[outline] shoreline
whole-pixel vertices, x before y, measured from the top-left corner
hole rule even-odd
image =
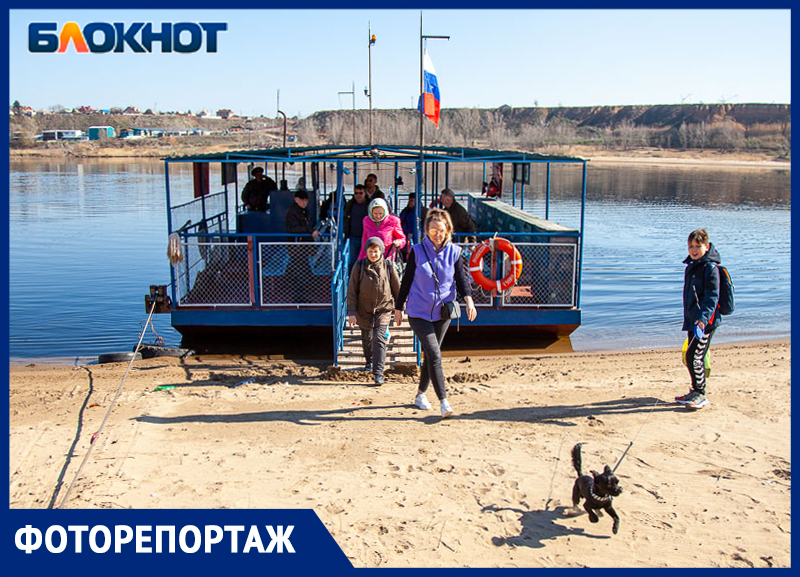
[[[492,359],[497,357],[532,354],[543,356],[622,354],[635,352],[673,350],[677,348],[673,345],[653,346],[645,346],[633,348],[604,348],[574,349],[572,346],[557,342],[544,348],[515,350],[515,349],[480,350],[471,348],[448,349],[443,351],[444,358],[449,359],[467,356],[477,359]],[[97,362],[98,355],[80,355],[68,357],[9,357],[9,367],[32,366],[74,367],[93,366],[100,366]],[[216,359],[237,359],[244,358],[267,359],[274,361],[284,360],[300,364],[319,365],[330,364],[330,359],[319,358],[297,359],[282,359],[276,355],[251,353],[236,354],[224,353],[195,353],[199,356],[212,357]],[[785,336],[759,338],[747,337],[731,340],[715,341],[714,348],[728,346],[756,346],[766,344],[791,343],[791,335]]]
[[[713,167],[791,170],[791,159],[777,159],[764,154],[742,153],[721,153],[717,151],[687,151],[652,149],[630,150],[622,153],[581,146],[565,146],[555,150],[542,150],[546,154],[562,154],[583,158],[593,164],[634,164],[697,167]],[[99,149],[89,154],[77,155],[68,150],[59,149],[27,150],[10,150],[9,161],[30,161],[59,160],[75,162],[86,161],[110,162],[139,160],[154,161],[173,156],[233,150],[229,147],[212,145],[205,147],[156,148],[150,147],[136,151],[121,149]]]

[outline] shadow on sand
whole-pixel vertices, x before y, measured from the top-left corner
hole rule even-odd
[[[427,424],[439,423],[442,419],[438,415],[417,410],[413,405],[398,405],[375,405],[355,406],[326,410],[285,410],[227,414],[201,414],[160,417],[151,415],[136,417],[139,422],[166,425],[181,423],[221,423],[286,422],[305,425],[315,425],[344,420],[404,421],[415,417]],[[651,397],[638,397],[576,405],[566,405],[519,407],[474,412],[453,415],[447,421],[468,420],[541,423],[563,426],[576,426],[575,419],[591,417],[595,419],[604,415],[642,413],[650,411],[672,412],[683,408],[662,404],[659,399]],[[416,410],[415,415],[410,417],[405,413],[409,409]]]

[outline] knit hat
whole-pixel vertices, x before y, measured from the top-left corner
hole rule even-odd
[[[383,255],[385,251],[385,245],[382,239],[378,237],[370,237],[367,241],[365,247],[365,252],[370,246],[374,245],[378,246],[380,250],[380,254]]]
[[[368,215],[373,222],[379,223],[383,221],[389,213],[388,205],[383,198],[374,198],[370,203],[368,207]],[[377,220],[374,218],[372,212],[375,207],[379,207],[383,209],[383,216],[381,219]]]

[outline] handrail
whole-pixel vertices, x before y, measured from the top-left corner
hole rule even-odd
[[[195,198],[182,204],[174,205],[169,207],[170,210],[174,210],[179,208],[183,208],[190,205],[194,203],[198,203],[203,201],[203,199],[207,200],[215,197],[225,195],[227,191],[220,191],[220,192],[203,195],[202,197]]]
[[[580,231],[562,231],[560,232],[500,232],[502,233],[488,232],[460,233],[453,233],[453,238],[457,241],[465,237],[478,237],[486,239],[493,238],[497,233],[503,237],[550,237],[573,238],[580,238]]]
[[[333,351],[334,357],[334,366],[338,366],[338,360],[339,352],[343,347],[343,339],[344,327],[346,319],[346,293],[349,280],[349,272],[345,263],[349,262],[349,253],[350,249],[349,240],[348,238],[343,245],[342,256],[338,263],[332,278],[331,290],[332,300]]]
[[[185,237],[196,237],[200,238],[207,237],[219,237],[221,236],[246,239],[248,237],[256,236],[260,238],[265,237],[278,239],[286,243],[287,245],[296,242],[286,240],[287,236],[299,238],[310,241],[314,239],[311,234],[293,233],[261,233],[249,232],[245,233],[223,232],[219,232],[213,233],[206,232],[202,233],[185,233]],[[328,233],[324,233],[320,235],[321,242],[331,241],[331,235]]]

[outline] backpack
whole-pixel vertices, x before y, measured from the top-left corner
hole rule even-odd
[[[720,273],[720,286],[718,302],[718,306],[719,310],[722,315],[729,315],[733,313],[735,308],[735,301],[734,296],[735,290],[734,285],[728,270],[725,266],[715,263]]]

